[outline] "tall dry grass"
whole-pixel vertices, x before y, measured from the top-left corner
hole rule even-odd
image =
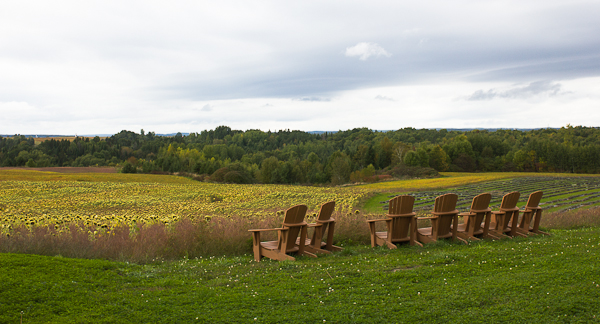
[[[8,235],[0,236],[0,252],[33,254],[79,258],[96,258],[144,263],[160,260],[226,255],[238,255],[252,253],[252,236],[247,229],[256,228],[276,228],[281,226],[283,215],[274,215],[260,220],[241,218],[213,218],[208,221],[194,221],[183,219],[173,224],[167,225],[162,223],[148,224],[141,224],[133,226],[122,225],[98,232],[98,228],[76,224],[71,224],[59,231],[54,225],[34,227],[19,226],[12,229]],[[337,218],[335,242],[362,243],[369,243],[368,229],[363,216],[356,214],[343,215],[339,213],[333,216]],[[276,231],[262,236],[263,240],[277,239]]]
[[[567,229],[583,227],[596,227],[600,226],[600,208],[596,207],[597,208],[581,209],[565,212],[543,213],[540,224],[540,226],[551,229]]]
[[[247,230],[253,228],[276,228],[281,226],[282,215],[275,215],[263,219],[229,218],[214,218],[209,221],[194,221],[183,219],[173,224],[167,225],[162,223],[150,224],[140,224],[132,227],[124,225],[92,234],[99,229],[95,227],[86,227],[80,224],[72,224],[60,231],[54,226],[29,227],[23,226],[13,228],[9,235],[0,236],[0,252],[23,253],[80,258],[96,258],[144,263],[162,260],[227,255],[252,254],[252,236]],[[381,218],[381,215],[366,215],[358,213],[343,213],[337,212],[333,215],[336,219],[334,242],[338,244],[370,244],[368,225],[365,221],[368,218]],[[542,217],[542,227],[550,229],[564,229],[588,226],[600,226],[600,208],[594,208],[560,213],[545,213]],[[262,235],[263,240],[276,239],[276,231]],[[308,216],[307,222],[313,220]]]

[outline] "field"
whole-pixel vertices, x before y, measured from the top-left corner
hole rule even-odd
[[[597,206],[600,202],[600,177],[540,174],[525,177],[493,174],[444,174],[449,186],[432,183],[432,178],[346,187],[313,187],[266,185],[230,185],[203,183],[176,176],[86,173],[62,173],[21,170],[0,170],[0,252],[0,322],[47,323],[96,322],[111,323],[233,322],[350,323],[425,322],[430,323],[509,322],[587,323],[600,321],[600,224]],[[520,190],[522,205],[531,191],[544,190],[542,225],[551,235],[464,244],[441,242],[420,247],[401,246],[396,250],[370,247],[365,219],[382,216],[387,199],[398,193],[410,193],[418,197],[415,208],[422,214],[430,210],[434,196],[451,191],[460,194],[460,209],[465,209],[474,195],[486,191],[493,193],[494,205],[505,192]],[[312,218],[320,203],[336,199],[336,240],[345,250],[315,259],[300,256],[296,262],[252,261],[248,228],[281,226],[281,209],[300,203],[308,204]]]
[[[474,196],[484,192],[492,193],[491,207],[497,209],[499,206],[503,195],[513,191],[519,191],[521,195],[520,207],[525,205],[528,195],[532,192],[540,190],[544,193],[543,198],[540,204],[546,212],[562,212],[582,208],[596,207],[600,205],[600,177],[592,176],[585,177],[581,176],[576,177],[568,176],[559,177],[545,176],[512,178],[459,186],[447,189],[416,191],[408,191],[389,193],[380,193],[369,200],[366,205],[367,211],[376,212],[387,209],[387,200],[398,194],[410,194],[416,197],[414,209],[418,212],[426,212],[432,209],[435,197],[450,192],[458,194],[459,198],[457,208],[462,211],[467,211]]]
[[[67,140],[71,142],[77,138],[81,138],[84,139],[89,138],[90,140],[94,138],[95,137],[88,137],[78,136],[80,137],[72,136],[56,136],[52,137],[36,137],[34,138],[34,142],[36,145],[41,143],[42,142],[53,139],[57,141]],[[108,137],[100,137],[100,139],[105,139]]]

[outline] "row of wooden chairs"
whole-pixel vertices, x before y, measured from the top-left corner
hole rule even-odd
[[[414,197],[409,195],[398,196],[390,200],[388,211],[385,219],[367,220],[370,230],[372,246],[386,246],[392,249],[396,248],[396,244],[406,242],[412,245],[420,245],[436,241],[444,238],[457,239],[467,244],[469,240],[490,239],[495,239],[536,234],[549,234],[539,230],[542,210],[539,204],[542,197],[542,190],[531,193],[519,221],[519,209],[516,205],[520,196],[520,192],[511,192],[504,196],[498,211],[492,211],[489,206],[491,199],[491,193],[484,193],[474,197],[469,212],[461,213],[456,209],[458,195],[451,193],[436,197],[432,217],[417,217],[413,211]],[[376,232],[375,224],[379,222],[386,222],[387,232]],[[432,226],[418,229],[417,220],[430,220]],[[459,223],[459,216],[463,218],[463,222]]]
[[[332,216],[335,206],[335,201],[331,201],[321,205],[318,215],[314,223],[309,224],[304,221],[307,210],[307,205],[297,205],[287,209],[285,215],[282,227],[271,229],[253,229],[249,230],[253,235],[253,247],[254,257],[257,262],[263,257],[266,257],[277,260],[294,260],[296,259],[288,254],[293,253],[315,257],[317,253],[322,253],[326,254],[332,251],[339,251],[343,249],[333,244],[333,234],[335,226],[335,220]],[[278,231],[278,239],[274,241],[261,242],[260,234],[267,231]],[[307,239],[307,230],[308,226],[314,228],[312,239]],[[323,242],[325,232],[328,238]]]
[[[431,217],[416,217],[413,207],[415,198],[409,195],[401,195],[390,200],[388,211],[385,219],[368,220],[372,246],[386,246],[392,249],[396,248],[396,244],[406,242],[412,245],[421,245],[443,239],[448,238],[453,240],[457,239],[468,244],[468,240],[496,239],[534,234],[548,234],[538,229],[542,213],[539,203],[542,197],[542,190],[531,193],[519,221],[520,210],[516,205],[520,196],[520,192],[512,192],[504,196],[499,211],[492,211],[489,205],[492,194],[482,193],[474,198],[469,212],[461,213],[456,209],[458,195],[451,193],[436,197]],[[335,220],[332,216],[336,202],[330,201],[322,205],[314,223],[308,223],[304,220],[307,212],[307,205],[296,205],[286,210],[283,223],[280,228],[266,229],[249,229],[253,236],[253,249],[255,261],[260,261],[262,256],[277,260],[295,260],[290,253],[315,257],[320,253],[326,253],[343,250],[333,244]],[[278,231],[278,240],[261,242],[261,232]],[[379,222],[386,222],[387,231],[377,233],[375,225]],[[418,228],[417,220],[430,220],[431,227]],[[314,228],[312,238],[307,238],[308,227]],[[458,223],[459,216],[463,218],[463,223]],[[327,237],[324,242],[325,233]]]

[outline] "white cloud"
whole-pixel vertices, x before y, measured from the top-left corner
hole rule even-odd
[[[354,46],[346,48],[345,55],[349,57],[359,57],[359,59],[364,61],[371,57],[381,57],[379,56],[391,57],[392,54],[388,52],[381,46],[375,43],[364,42],[360,42]]]
[[[212,106],[209,104],[207,104],[203,106],[200,110],[203,111],[212,111]]]

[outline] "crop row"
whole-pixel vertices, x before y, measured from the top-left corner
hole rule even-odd
[[[456,207],[461,211],[465,211],[469,209],[473,197],[481,193],[488,192],[492,194],[491,207],[498,208],[504,195],[513,191],[519,191],[521,195],[519,206],[524,206],[530,193],[536,191],[541,190],[544,194],[540,205],[547,211],[563,211],[592,206],[600,205],[600,177],[525,177],[510,179],[500,180],[483,183],[466,185],[446,190],[424,191],[408,193],[416,197],[414,210],[418,212],[426,212],[432,209],[436,197],[449,192],[454,192],[460,197]],[[387,201],[382,201],[382,209],[387,209]]]

